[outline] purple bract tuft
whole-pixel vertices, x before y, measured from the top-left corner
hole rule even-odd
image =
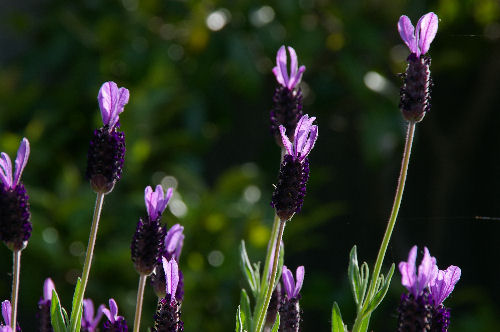
[[[288,299],[297,298],[299,297],[299,293],[302,287],[304,278],[304,266],[299,266],[296,271],[296,283],[295,283],[292,272],[285,266],[283,266],[282,271],[282,280],[284,288],[286,294]]]
[[[103,84],[100,89],[98,95],[98,101],[104,126],[108,126],[110,132],[114,129],[117,124],[119,120],[119,114],[123,112],[124,106],[128,103],[129,99],[129,93],[128,89],[124,88],[119,88],[115,82],[110,81]]]
[[[20,144],[15,162],[15,171],[13,176],[12,169],[12,164],[8,155],[2,152],[0,156],[0,238],[11,250],[16,251],[24,249],[31,235],[32,227],[30,220],[30,212],[27,194],[24,185],[20,182],[20,178],[28,160],[30,149],[29,141],[24,137]]]
[[[97,329],[100,321],[103,315],[103,310],[105,307],[102,303],[98,308],[96,316],[95,314],[93,301],[90,299],[83,299],[83,311],[81,324],[81,328],[83,332],[95,332]]]
[[[430,12],[421,17],[418,22],[415,29],[412,24],[410,19],[406,15],[401,16],[398,22],[398,30],[402,39],[413,54],[414,53],[417,58],[427,53],[434,38],[437,32],[438,26],[438,18],[436,14],[432,12]]]
[[[49,278],[47,278],[44,283],[43,290],[43,296],[38,303],[39,310],[37,316],[39,323],[39,332],[52,332],[53,328],[51,322],[51,314],[50,312],[52,295],[55,288],[53,281]]]
[[[151,220],[156,220],[161,216],[173,194],[173,188],[169,188],[164,196],[163,189],[161,185],[157,185],[154,192],[150,186],[146,187],[145,192],[145,203],[148,215]]]
[[[298,62],[296,53],[294,49],[289,46],[288,50],[290,54],[290,73],[288,73],[287,62],[287,57],[286,50],[285,46],[281,46],[277,53],[276,60],[276,65],[273,69],[273,72],[278,82],[278,83],[292,91],[300,82],[302,75],[305,70],[305,66],[301,66],[298,69]]]
[[[116,303],[114,299],[109,299],[109,309],[104,307],[102,311],[108,320],[104,324],[104,332],[127,332],[128,330],[126,321],[123,317],[118,315],[118,308]]]

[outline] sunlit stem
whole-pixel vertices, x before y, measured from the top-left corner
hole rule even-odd
[[[135,332],[139,332],[140,324],[141,320],[141,316],[143,301],[143,296],[147,278],[147,275],[143,274],[140,274],[136,304],[136,309],[134,323],[134,327],[133,331]]]
[[[20,268],[21,250],[14,250],[13,253],[13,277],[12,284],[11,305],[12,309],[11,318],[11,325],[12,331],[16,331],[17,316],[17,312],[18,296],[19,290]]]
[[[82,277],[81,285],[77,294],[75,310],[80,310],[82,305],[91,266],[94,248],[97,236],[98,226],[102,208],[105,193],[98,193],[97,195],[91,229],[83,270]],[[70,332],[77,332],[77,324],[76,320],[72,322]]]
[[[276,239],[275,243],[276,243],[275,247],[274,258],[273,258],[271,274],[269,282],[269,286],[267,289],[266,296],[263,305],[261,306],[256,327],[255,332],[261,332],[264,325],[265,320],[267,313],[267,311],[272,294],[275,284],[280,251],[281,243],[286,222],[287,221],[281,220],[279,226],[279,230]]]
[[[368,304],[375,294],[377,290],[376,285],[378,279],[389,242],[395,225],[403,195],[407,173],[409,162],[416,123],[414,122],[409,122],[404,152],[402,162],[399,180],[391,213],[383,239],[377,257],[366,299],[362,309],[357,317],[353,328],[353,332],[363,332],[367,330],[368,326],[367,320],[369,320],[371,316],[365,314]]]

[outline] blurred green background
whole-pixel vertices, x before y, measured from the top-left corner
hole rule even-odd
[[[277,49],[283,44],[293,46],[306,70],[302,84],[305,113],[317,116],[320,136],[310,157],[311,175],[303,211],[288,224],[284,238],[286,250],[285,264],[292,269],[305,264],[306,275],[302,293],[303,331],[328,331],[332,302],[339,301],[345,322],[352,326],[354,307],[347,281],[348,252],[357,243],[359,257],[373,265],[392,203],[404,140],[405,125],[398,109],[400,78],[408,51],[399,38],[396,26],[399,16],[405,13],[414,21],[430,10],[440,17],[439,30],[430,50],[434,83],[432,111],[418,124],[405,196],[384,266],[406,259],[411,245],[428,246],[442,270],[452,264],[462,267],[462,277],[446,306],[452,307],[451,331],[495,331],[500,324],[499,248],[500,220],[476,220],[475,216],[500,217],[499,203],[500,45],[499,3],[495,0],[430,1],[370,0],[231,1],[145,0],[97,1],[0,0],[0,150],[14,156],[23,135],[31,141],[31,156],[23,177],[32,205],[33,235],[22,257],[19,319],[25,331],[36,331],[36,308],[45,277],[53,277],[65,308],[69,308],[75,280],[81,270],[95,197],[84,177],[89,138],[101,122],[96,98],[100,84],[111,79],[130,90],[130,102],[120,120],[126,136],[127,150],[123,179],[105,201],[87,295],[99,304],[114,296],[122,312],[132,325],[138,276],[130,260],[130,241],[139,217],[144,214],[143,191],[146,185],[176,186],[175,195],[163,219],[167,224],[182,223],[186,237],[180,264],[185,276],[185,300],[182,308],[186,331],[232,331],[240,287],[246,286],[238,266],[238,244],[245,238],[252,261],[263,260],[274,213],[269,204],[279,165],[279,150],[269,132],[269,112],[276,83],[271,71]],[[399,297],[404,290],[397,271],[387,298],[371,319],[374,331],[394,331]],[[11,256],[5,245],[0,247],[0,300],[10,297]],[[155,306],[154,293],[148,288],[143,313],[143,330],[150,324]]]

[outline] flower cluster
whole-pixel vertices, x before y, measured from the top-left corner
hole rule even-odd
[[[424,256],[418,268],[418,274],[416,268],[417,245],[410,250],[407,262],[400,262],[399,269],[402,275],[402,284],[407,288],[408,292],[402,295],[400,304],[398,310],[399,314],[397,331],[401,332],[406,331],[421,331],[444,332],[448,330],[450,315],[449,309],[443,306],[443,301],[450,295],[459,279],[461,274],[460,268],[456,266],[450,266],[445,270],[439,270],[436,263],[436,258],[431,256],[427,248],[424,248]]]
[[[273,98],[273,107],[270,113],[271,125],[271,132],[275,137],[278,144],[281,145],[281,142],[279,129],[280,125],[284,126],[289,135],[293,134],[297,124],[302,115],[302,94],[301,90],[296,88],[299,84],[306,68],[303,66],[298,67],[298,62],[295,50],[289,45],[288,50],[290,54],[290,74],[288,74],[287,61],[287,54],[285,46],[281,46],[277,53],[276,60],[276,66],[273,68],[273,72],[279,85],[276,89]],[[291,135],[289,139],[294,140]]]
[[[296,127],[294,136],[293,145],[286,134],[286,130],[284,126],[280,126],[280,131],[283,145],[287,153],[284,157],[280,167],[280,171],[277,184],[273,194],[271,204],[275,209],[278,216],[284,221],[289,220],[295,213],[300,211],[306,191],[306,186],[309,176],[309,163],[307,157],[316,142],[318,134],[318,127],[312,124],[316,118],[303,115]]]
[[[411,53],[408,58],[408,65],[406,71],[402,76],[404,82],[400,92],[400,108],[406,120],[413,122],[418,122],[422,120],[425,115],[430,109],[430,90],[432,86],[432,80],[430,76],[430,68],[431,58],[427,53],[438,29],[438,16],[431,12],[420,18],[415,28],[408,17],[404,15],[400,17],[398,24],[398,29],[401,37],[410,50]]]
[[[15,171],[13,175],[11,160],[7,154],[2,152],[0,156],[0,240],[4,242],[11,250],[18,251],[25,248],[31,235],[32,227],[30,220],[30,212],[27,193],[23,184],[20,180],[23,171],[27,163],[30,152],[30,148],[29,141],[24,137],[20,144],[15,162]]]

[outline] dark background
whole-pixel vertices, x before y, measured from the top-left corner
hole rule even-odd
[[[399,73],[404,71],[407,52],[395,28],[400,15],[407,14],[415,24],[420,16],[432,10],[440,17],[438,34],[431,47],[433,80],[432,109],[417,127],[406,190],[383,270],[387,271],[390,263],[405,260],[412,245],[427,246],[442,270],[451,264],[461,266],[463,276],[445,305],[452,308],[451,331],[495,331],[500,323],[498,271],[500,220],[476,220],[475,216],[500,217],[499,205],[500,43],[499,5],[496,0],[384,1],[337,1],[315,0],[285,1],[162,1],[158,0],[86,1],[0,1],[0,149],[14,158],[21,137],[31,140],[31,154],[23,179],[30,195],[34,233],[22,257],[19,319],[25,331],[34,331],[36,307],[45,277],[53,277],[65,308],[69,308],[75,280],[81,270],[95,197],[84,177],[89,138],[101,120],[96,99],[100,84],[111,79],[130,90],[130,102],[119,120],[126,135],[127,152],[123,179],[105,201],[87,295],[99,305],[112,296],[132,326],[138,277],[130,261],[130,242],[138,218],[144,214],[143,191],[146,185],[176,185],[176,193],[163,219],[169,226],[178,222],[185,226],[186,240],[180,263],[185,277],[186,297],[182,308],[186,331],[232,331],[240,287],[246,287],[238,266],[238,244],[245,238],[252,261],[263,260],[273,215],[269,202],[279,166],[279,150],[269,133],[269,112],[276,83],[271,71],[277,49],[283,44],[293,46],[306,70],[302,84],[305,112],[318,117],[319,139],[310,156],[311,174],[303,211],[288,224],[284,238],[286,250],[285,264],[292,269],[305,264],[306,275],[302,292],[303,326],[304,331],[328,331],[333,300],[340,303],[345,322],[352,327],[354,307],[347,281],[348,252],[357,243],[359,258],[373,265],[391,207],[399,170],[406,126],[398,109]],[[396,308],[403,289],[397,270],[387,298],[371,318],[374,331],[394,331],[396,324]],[[0,247],[0,299],[10,298],[11,254],[5,246]],[[152,290],[147,288],[143,316],[143,331],[151,320],[156,303]]]

